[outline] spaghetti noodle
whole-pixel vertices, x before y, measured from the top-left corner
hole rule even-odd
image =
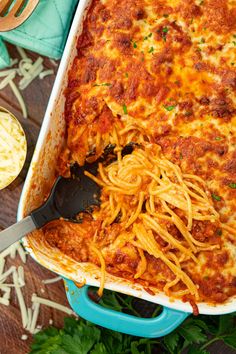
[[[178,278],[169,288],[165,286],[163,290],[170,294],[170,288],[182,280],[189,292],[198,300],[198,291],[196,286],[182,269],[180,264],[173,263],[173,257],[181,258],[180,256],[190,257],[194,262],[198,262],[196,255],[201,249],[214,249],[215,245],[198,241],[191,234],[191,226],[194,220],[209,220],[218,224],[219,216],[213,206],[212,200],[207,195],[205,183],[195,179],[190,174],[185,179],[179,167],[164,158],[158,145],[146,143],[142,148],[136,148],[132,154],[124,156],[120,161],[116,161],[105,167],[100,162],[99,167],[99,174],[98,178],[85,170],[85,174],[102,186],[101,208],[92,215],[97,220],[103,220],[101,230],[112,224],[119,214],[121,230],[126,230],[128,234],[122,236],[123,246],[130,242],[137,248],[140,258],[140,266],[134,278],[138,278],[145,272],[147,263],[145,258],[144,251],[163,261]],[[168,231],[166,225],[166,219],[179,230],[181,236],[177,238]],[[162,250],[155,238],[157,234],[168,245]],[[181,211],[181,219],[177,214]],[[195,183],[188,183],[192,179]]]

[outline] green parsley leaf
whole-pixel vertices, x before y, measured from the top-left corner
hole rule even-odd
[[[202,329],[197,326],[192,324],[190,325],[189,326],[186,322],[185,324],[179,327],[178,332],[183,338],[187,340],[190,344],[195,343],[201,343],[206,341],[207,337],[202,331]]]
[[[216,137],[215,140],[219,141],[219,140],[223,139],[220,137]]]
[[[154,47],[153,46],[149,49],[148,53],[152,53],[154,51]]]
[[[62,348],[67,352],[71,354],[87,354],[91,349],[95,343],[95,340],[92,336],[91,338],[82,336],[76,334],[72,336],[68,334],[66,334],[62,336]]]
[[[179,157],[181,159],[183,159],[183,155],[181,151]]]
[[[188,324],[192,324],[196,325],[201,328],[207,332],[208,330],[208,325],[202,320],[198,318],[192,317],[191,316],[188,320]]]
[[[105,345],[102,343],[97,343],[94,348],[94,349],[89,352],[92,354],[109,354],[109,353],[106,349]]]
[[[228,335],[223,336],[222,339],[223,339],[225,344],[226,344],[234,349],[236,349],[236,330],[234,327],[234,330]]]
[[[96,84],[92,85],[95,87],[96,86],[111,86],[111,83],[102,83],[100,84]]]
[[[125,74],[126,79],[127,77],[128,79],[128,75],[129,76],[127,72]]]
[[[146,36],[145,35],[144,40],[148,40],[148,38],[152,37],[152,33],[148,33],[150,34]]]
[[[30,354],[35,354],[40,353],[41,354],[47,353],[51,354],[51,351],[57,350],[61,347],[61,343],[62,341],[59,332],[56,328],[52,327],[50,327],[34,335],[34,341],[31,345],[31,350]]]
[[[124,104],[123,107],[124,114],[128,114],[127,106]]]
[[[74,329],[77,327],[78,323],[78,321],[74,318],[69,317],[64,319],[64,328],[65,332],[69,334],[73,334],[74,333]]]
[[[219,236],[223,235],[222,234],[222,229],[217,229],[216,231],[216,235]]]
[[[173,105],[168,105],[170,106],[164,105],[163,107],[168,111],[171,111],[177,106]]]
[[[202,349],[193,345],[194,346],[190,346],[188,352],[188,354],[210,354],[210,352],[205,350],[206,349]]]
[[[137,48],[137,43],[135,42],[133,42],[133,47],[136,48]]]
[[[166,41],[166,36],[169,30],[168,27],[163,27],[162,32],[162,36],[164,41]]]
[[[221,201],[221,197],[215,194],[212,194],[212,199],[216,200],[217,201]]]
[[[230,314],[226,314],[228,315],[220,316],[219,318],[219,322],[218,335],[228,334],[230,333],[232,328],[235,328],[233,327],[234,323],[234,317]]]
[[[192,111],[188,111],[183,114],[187,117],[193,115],[193,112]]]
[[[110,291],[105,291],[102,298],[101,299],[99,303],[104,307],[112,309],[116,311],[122,312],[122,307],[119,302],[115,293]]]
[[[175,331],[173,332],[168,335],[164,337],[164,343],[168,349],[170,353],[174,352],[174,351],[176,348],[178,344],[179,338],[179,334]]]
[[[129,347],[132,340],[132,337],[130,336],[124,336],[123,334],[106,329],[107,330],[102,330],[101,336],[101,340],[102,342],[105,346],[108,353],[121,353],[124,347]]]
[[[236,183],[230,183],[228,186],[233,189],[236,189]]]

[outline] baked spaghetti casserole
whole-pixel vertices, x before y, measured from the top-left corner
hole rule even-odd
[[[58,161],[60,175],[69,176],[71,166],[76,163],[81,166],[95,161],[108,149],[113,149],[116,158],[108,163],[99,163],[97,174],[85,173],[101,186],[100,206],[83,215],[81,223],[72,223],[65,220],[56,220],[43,227],[44,237],[49,244],[79,262],[91,262],[102,268],[100,295],[104,286],[106,272],[141,284],[150,293],[162,291],[169,296],[195,304],[199,302],[222,303],[236,294],[236,221],[236,98],[236,3],[232,0],[94,0],[84,22],[84,27],[77,44],[78,53],[69,72],[68,83],[66,91],[65,118],[67,126],[67,142]],[[132,151],[125,155],[122,150],[127,145],[132,146]]]

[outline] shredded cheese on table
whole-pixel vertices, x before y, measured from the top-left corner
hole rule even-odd
[[[46,71],[43,64],[43,59],[40,55],[35,62],[29,57],[27,55],[26,51],[22,48],[16,47],[21,59],[19,61],[17,58],[11,59],[11,63],[10,68],[6,70],[0,71],[0,78],[3,78],[0,82],[0,90],[4,89],[9,85],[16,98],[20,105],[22,112],[23,117],[27,118],[28,113],[27,112],[27,108],[23,98],[20,92],[26,89],[32,82],[35,78],[43,79],[47,76],[54,74],[54,71],[50,69]],[[19,83],[14,82],[14,78],[20,77]]]
[[[31,301],[31,306],[28,307],[25,295],[25,291],[27,288],[25,280],[24,264],[26,263],[27,257],[26,259],[27,254],[19,242],[17,242],[0,254],[0,290],[1,294],[0,299],[0,306],[10,306],[13,293],[15,291],[21,314],[22,324],[22,328],[27,332],[31,334],[36,334],[43,326],[38,324],[38,319],[40,314],[41,306],[46,306],[60,311],[69,315],[75,315],[72,310],[68,307],[45,298],[40,297],[36,294],[32,294]],[[7,257],[16,258],[17,254],[19,255],[22,263],[21,265],[17,267],[13,265],[6,269],[5,268]],[[54,278],[42,280],[42,284],[49,285],[63,279],[60,277],[54,277]],[[22,340],[28,340],[28,335],[24,333],[20,336]],[[11,283],[7,280],[11,277],[13,279],[13,283]],[[50,319],[49,324],[53,323],[53,319]]]
[[[24,164],[26,156],[26,139],[23,130],[17,120],[12,117],[10,113],[4,112],[0,112],[0,190],[10,184],[17,176],[21,170]]]

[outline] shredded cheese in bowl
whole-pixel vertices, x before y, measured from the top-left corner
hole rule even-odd
[[[0,107],[0,190],[4,188],[10,184],[19,174],[24,164],[26,157],[27,147],[26,138],[23,129],[18,121],[10,112],[5,109]]]

